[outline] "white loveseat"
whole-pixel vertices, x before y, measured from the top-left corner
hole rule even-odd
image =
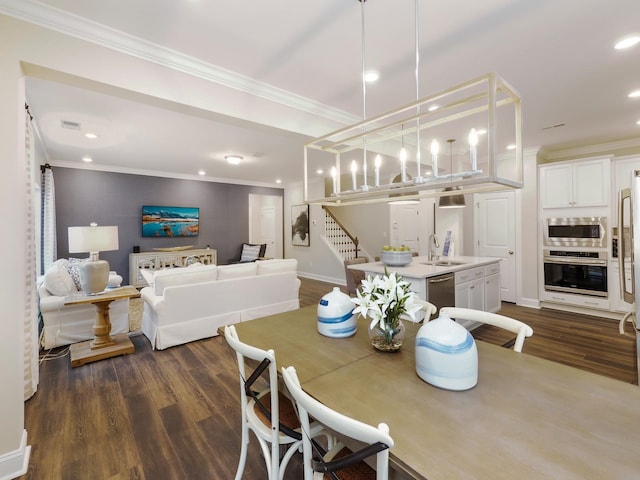
[[[195,266],[157,271],[150,280],[150,286],[141,289],[144,306],[142,330],[154,349],[162,349],[217,335],[219,328],[226,325],[292,310],[299,309],[299,292],[300,282],[297,276],[297,259],[274,259],[242,264]]]
[[[41,334],[41,346],[45,349],[49,349],[95,338],[92,330],[96,320],[97,311],[94,305],[82,305],[64,306],[65,300],[68,296],[80,293],[71,274],[73,267],[67,259],[59,259],[48,268],[38,289],[39,299],[39,308],[42,316],[43,326]],[[111,334],[125,333],[129,331],[129,299],[121,299],[110,303],[109,313],[112,326]]]

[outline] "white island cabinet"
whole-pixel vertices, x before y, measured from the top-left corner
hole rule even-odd
[[[440,264],[429,263],[427,256],[412,257],[411,263],[404,267],[386,267],[389,272],[394,271],[411,283],[412,290],[418,294],[419,298],[430,301],[429,294],[428,279],[449,273],[455,273],[455,299],[455,306],[494,312],[500,311],[500,259],[488,257],[468,257],[464,256],[449,258],[442,258]],[[380,262],[371,262],[351,265],[347,268],[363,271],[368,275],[384,274],[386,266]],[[469,329],[474,328],[476,323],[462,324]],[[439,308],[453,305],[435,305]]]

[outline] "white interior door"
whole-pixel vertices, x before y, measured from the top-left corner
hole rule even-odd
[[[501,259],[501,300],[516,303],[516,287],[515,220],[515,192],[511,191],[476,194],[476,255],[483,257],[495,257]]]
[[[272,206],[262,206],[260,213],[260,243],[266,243],[266,249],[265,256],[271,258],[275,257],[275,245],[276,241],[275,228],[276,224],[275,219],[275,208]]]
[[[283,246],[283,199],[281,196],[249,194],[249,239],[250,243],[266,243],[266,247],[265,256],[271,258],[282,258]]]
[[[395,246],[406,245],[413,251],[417,252],[419,243],[419,204],[396,205],[390,204],[390,217],[391,245]]]

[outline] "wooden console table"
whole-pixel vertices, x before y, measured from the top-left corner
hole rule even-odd
[[[111,323],[109,313],[109,305],[112,301],[127,298],[140,298],[140,292],[133,286],[124,286],[96,295],[73,295],[66,298],[65,305],[94,304],[97,310],[96,321],[93,328],[95,339],[70,345],[71,367],[77,367],[92,362],[120,355],[133,353],[136,349],[126,333],[111,336]]]
[[[169,252],[157,251],[150,252],[132,253],[129,254],[129,283],[135,287],[144,287],[148,285],[146,281],[139,271],[143,270],[159,270],[164,268],[179,267],[185,266],[187,258],[194,256],[198,258],[201,263],[207,265],[213,265],[217,264],[217,250],[210,248],[206,249],[192,249]]]

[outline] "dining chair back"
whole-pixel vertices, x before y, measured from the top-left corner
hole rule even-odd
[[[347,259],[343,261],[344,265],[346,280],[346,286],[348,295],[355,296],[357,288],[361,285],[361,281],[365,278],[365,271],[353,270],[348,268],[349,265],[364,263],[368,263],[368,257],[358,257],[353,259]]]
[[[450,318],[455,319],[469,320],[495,326],[512,332],[516,334],[516,339],[513,349],[517,352],[521,352],[524,344],[525,338],[533,335],[533,329],[525,323],[510,317],[488,312],[472,309],[453,307],[442,307],[439,312],[447,314]]]
[[[413,303],[421,305],[421,309],[424,313],[424,319],[425,319],[429,320],[433,314],[435,314],[437,310],[437,307],[429,302],[418,298],[414,298]],[[420,323],[423,319],[419,319],[416,316],[416,320],[412,319],[409,315],[401,315],[401,319],[411,321],[415,323]]]
[[[282,368],[282,376],[289,393],[295,401],[300,419],[302,432],[304,480],[334,479],[341,480],[356,479],[387,480],[389,475],[389,450],[394,444],[387,425],[381,422],[377,428],[361,422],[335,411],[312,397],[302,390],[295,367]],[[363,448],[354,452],[346,448],[342,441],[335,442],[329,449],[325,449],[314,440],[310,434],[309,418],[311,417],[331,431],[336,432],[338,438],[348,438],[364,444]],[[363,459],[375,455],[376,470],[372,469]]]
[[[278,379],[275,355],[273,350],[266,351],[244,343],[239,338],[233,325],[225,327],[225,338],[227,342],[236,353],[239,373],[242,421],[242,438],[240,458],[235,479],[241,480],[246,462],[249,439],[249,431],[253,431],[260,445],[266,465],[269,480],[282,480],[286,468],[292,456],[302,445],[299,420],[292,402],[278,390]],[[268,386],[260,391],[254,391],[260,381],[264,383],[263,374],[267,376]],[[257,369],[250,372],[248,359],[258,363]],[[315,424],[311,428],[314,435],[321,427]],[[280,446],[287,447],[280,461]]]

